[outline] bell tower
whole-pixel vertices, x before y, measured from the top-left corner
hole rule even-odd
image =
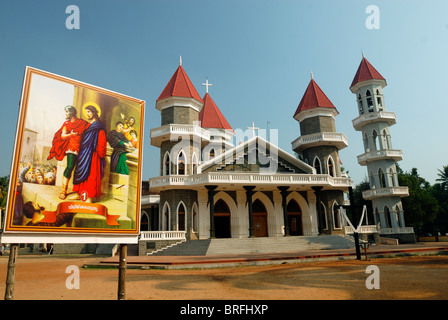
[[[156,102],[156,109],[161,112],[161,126],[151,130],[151,145],[160,148],[160,175],[165,177],[166,186],[160,193],[159,218],[160,230],[171,231],[185,231],[187,240],[195,237],[194,208],[197,201],[197,191],[179,188],[179,182],[183,183],[187,180],[188,176],[196,174],[200,159],[202,145],[209,142],[210,137],[209,133],[198,125],[199,115],[203,107],[204,103],[185,71],[180,60],[180,64],[159,97]]]
[[[305,162],[314,167],[316,174],[320,176],[315,179],[334,179],[342,175],[340,166],[339,151],[348,146],[348,141],[344,134],[336,132],[335,118],[339,113],[333,104],[317,84],[311,72],[311,79],[305,92],[294,115],[294,119],[298,121],[300,125],[300,137],[292,142],[292,149],[302,157]],[[339,205],[343,205],[344,197],[343,191],[339,190],[321,190],[317,188],[315,192],[318,203],[317,205],[319,233],[336,234],[342,232],[339,210]]]
[[[387,84],[385,79],[370,63],[363,55],[361,62],[350,87],[351,92],[355,94],[359,116],[352,121],[354,128],[362,134],[364,149],[364,153],[358,156],[358,164],[367,167],[370,189],[363,193],[363,198],[372,201],[375,224],[380,227],[380,235],[395,237],[407,242],[412,242],[413,234],[412,228],[405,228],[405,221],[401,198],[408,196],[408,187],[399,187],[397,174],[396,163],[402,159],[402,150],[393,148],[390,127],[396,123],[395,113],[386,110],[386,106],[383,91]],[[410,237],[404,236],[407,232]]]

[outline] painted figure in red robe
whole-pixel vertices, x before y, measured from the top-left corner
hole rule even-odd
[[[88,128],[84,132],[81,138],[81,143],[76,166],[74,173],[73,187],[73,191],[77,192],[82,200],[88,202],[96,202],[101,195],[101,183],[104,173],[105,160],[107,145],[107,143],[104,123],[100,119],[96,107],[90,105],[85,108],[88,119],[90,123]]]
[[[67,157],[67,165],[63,175],[62,188],[58,198],[65,199],[67,195],[67,188],[76,164],[81,142],[81,137],[83,133],[89,125],[87,121],[77,118],[77,110],[72,106],[70,105],[65,107],[66,120],[61,127],[55,134],[52,143],[52,147],[49,153],[47,160],[51,160],[54,156],[58,161],[62,161],[65,156]]]

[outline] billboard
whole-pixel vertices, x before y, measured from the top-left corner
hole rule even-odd
[[[9,191],[2,241],[5,235],[11,234],[60,235],[70,235],[70,241],[74,242],[83,235],[139,235],[140,214],[142,151],[144,120],[144,101],[78,81],[26,66],[22,92],[11,170]]]

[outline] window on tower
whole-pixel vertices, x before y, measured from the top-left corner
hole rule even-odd
[[[358,100],[359,110],[360,114],[364,114],[364,109],[361,96],[362,95],[358,94]]]
[[[316,156],[314,159],[313,167],[315,168],[316,172],[316,174],[321,174],[322,170],[321,169],[321,163],[318,157]]]
[[[170,175],[170,157],[168,151],[165,155],[163,163],[163,175]]]
[[[330,156],[328,159],[328,174],[333,177],[334,175],[334,165],[332,157]]]
[[[185,175],[185,157],[183,152],[182,151],[179,153],[178,160],[178,175]]]
[[[373,101],[371,95],[371,93],[368,89],[366,92],[367,100],[367,104],[369,112],[374,112],[373,105]]]

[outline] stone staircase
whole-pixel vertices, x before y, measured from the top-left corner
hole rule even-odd
[[[282,237],[248,238],[209,239],[201,240],[193,240],[185,242],[179,244],[152,254],[153,255],[222,255],[243,254],[264,253],[287,252],[296,252],[314,250],[350,249],[355,247],[354,240],[351,236],[327,235],[321,236],[300,236]]]

